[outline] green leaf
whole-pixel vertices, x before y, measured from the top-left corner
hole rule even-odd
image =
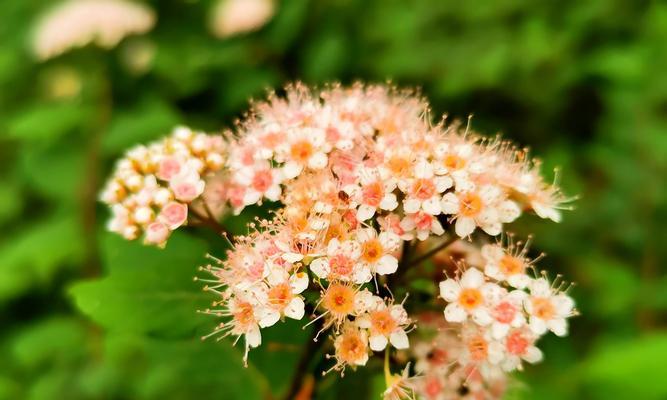
[[[639,338],[609,343],[591,355],[590,359],[584,364],[585,375],[583,379],[599,388],[605,388],[603,393],[608,394],[614,398],[663,399],[667,396],[667,382],[664,378],[664,364],[667,357],[667,333],[662,332]],[[595,398],[605,398],[600,395]]]
[[[237,349],[233,348],[227,341],[220,343],[214,341],[186,340],[163,340],[145,337],[118,335],[111,335],[106,342],[105,358],[125,375],[126,382],[131,384],[133,397],[145,399],[161,399],[210,398],[235,400],[262,399],[268,389],[267,383],[258,371],[251,366],[244,368],[242,364],[242,357]]]
[[[0,181],[0,225],[1,225],[18,215],[21,211],[23,207],[23,203],[21,197],[21,191],[19,185],[11,181]]]
[[[33,188],[45,196],[74,203],[81,197],[81,191],[86,183],[86,176],[88,172],[87,163],[83,151],[69,143],[64,143],[47,149],[32,148],[23,152],[22,157],[22,171],[26,182]]]
[[[267,379],[274,394],[278,395],[285,392],[290,384],[302,351],[307,345],[310,329],[303,329],[305,319],[301,321],[287,319],[267,329],[262,329],[262,346],[256,349],[251,350],[249,357],[250,363],[255,366]],[[319,354],[314,359],[319,359],[324,354]],[[319,339],[326,340],[326,338]]]
[[[104,137],[102,145],[105,153],[119,153],[131,146],[140,143],[145,143],[166,135],[177,125],[180,119],[179,115],[168,104],[161,100],[156,98],[150,98],[143,101],[131,109],[116,111],[116,115],[112,121],[109,131]]]
[[[28,141],[39,141],[47,139],[51,140],[56,139],[72,131],[80,126],[86,120],[89,110],[89,108],[75,102],[61,102],[35,105],[18,114],[9,122],[8,135],[10,137]]]
[[[28,328],[19,332],[13,347],[13,356],[23,367],[34,368],[49,361],[56,361],[61,363],[67,360],[72,360],[85,354],[85,349],[80,345],[87,339],[85,328],[77,319],[62,317],[53,317],[47,320],[32,325]]]
[[[0,300],[14,297],[37,285],[44,285],[49,282],[58,269],[81,260],[84,250],[79,226],[76,219],[70,216],[55,216],[21,230],[0,248]]]
[[[158,335],[176,335],[195,336],[195,328],[203,322],[203,316],[196,314],[196,310],[201,308],[211,299],[193,279],[197,272],[197,267],[204,263],[204,258],[207,248],[204,243],[191,237],[184,233],[177,232],[170,239],[164,250],[149,246],[144,246],[138,241],[129,242],[110,234],[105,237],[102,256],[108,273],[105,277],[95,280],[77,283],[69,290],[79,309],[97,323],[111,331],[154,333]]]

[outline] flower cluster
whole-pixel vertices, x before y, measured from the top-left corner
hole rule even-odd
[[[55,57],[72,49],[94,43],[104,48],[113,48],[125,37],[132,34],[141,34],[151,30],[155,23],[155,15],[152,9],[143,4],[124,0],[69,0],[60,4],[43,17],[36,28],[34,40],[34,52],[42,60]]]
[[[210,20],[210,29],[215,36],[223,39],[229,37],[236,35],[254,31],[259,29],[267,23],[274,15],[276,6],[273,0],[218,0],[215,4],[212,10]]]
[[[396,303],[391,290],[404,288],[401,278],[421,260],[412,254],[420,242],[439,239],[450,243],[461,237],[473,248],[480,265],[470,264],[463,274],[441,282],[441,295],[448,303],[444,315],[459,340],[451,350],[460,349],[455,360],[464,369],[510,371],[539,358],[534,343],[547,329],[561,335],[566,333],[565,318],[574,313],[571,299],[541,278],[529,277],[534,261],[527,258],[527,246],[490,244],[477,251],[479,244],[504,232],[504,226],[528,211],[558,222],[565,199],[556,185],[545,182],[539,173],[539,162],[529,159],[526,153],[499,139],[484,139],[458,123],[431,124],[428,103],[417,95],[384,86],[357,85],[349,87],[333,86],[313,91],[301,85],[287,87],[285,96],[271,95],[267,101],[256,103],[235,130],[226,132],[212,148],[226,150],[226,157],[215,158],[223,172],[218,182],[220,199],[236,214],[249,206],[269,201],[281,205],[272,218],[251,223],[247,235],[234,238],[226,256],[203,268],[210,276],[201,279],[216,301],[204,312],[221,318],[222,323],[208,336],[244,338],[246,353],[261,344],[261,330],[287,318],[300,320],[309,313],[317,335],[329,331],[333,344],[333,371],[365,365],[373,352],[410,349],[408,335],[416,326],[403,304]],[[399,399],[418,378],[406,376],[389,376],[388,397]],[[137,213],[135,209],[116,213],[115,221]],[[106,193],[116,194],[115,186],[125,188],[127,183],[113,183]],[[196,184],[185,192],[200,195],[203,189]],[[156,164],[157,178],[172,187],[170,179],[162,179]],[[483,240],[471,242],[476,231]],[[178,189],[169,193],[179,200]]]
[[[474,263],[459,262],[458,266],[462,268],[455,276],[440,283],[440,297],[447,302],[444,312],[444,318],[431,314],[423,314],[418,318],[420,330],[414,339],[415,345],[411,349],[410,357],[415,359],[415,376],[411,386],[422,399],[446,399],[463,397],[460,393],[466,393],[472,398],[501,398],[509,382],[509,373],[515,370],[522,370],[524,362],[532,364],[542,360],[543,355],[537,346],[538,339],[550,330],[559,337],[567,334],[567,318],[576,315],[573,300],[565,293],[569,287],[566,283],[549,282],[544,273],[535,278],[534,261],[527,257],[527,245],[509,240],[505,246],[500,243],[486,244],[473,256],[465,257]]]
[[[185,224],[188,218],[188,205],[200,197],[204,191],[206,177],[212,175],[223,167],[226,155],[226,142],[220,137],[194,132],[187,128],[179,127],[174,130],[170,137],[146,146],[137,146],[129,150],[124,158],[118,161],[113,176],[107,183],[100,197],[102,201],[111,207],[112,217],[108,224],[108,229],[121,235],[130,241],[143,236],[145,243],[164,245],[172,231]]]

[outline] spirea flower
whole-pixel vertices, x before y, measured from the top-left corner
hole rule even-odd
[[[210,19],[210,28],[213,34],[218,37],[223,38],[247,32],[255,31],[260,28],[273,16],[275,7],[272,0],[218,0],[212,11]]]
[[[206,179],[222,168],[226,155],[226,143],[221,137],[208,135],[182,127],[175,129],[169,138],[144,146],[138,146],[129,150],[124,158],[118,161],[113,175],[107,183],[100,196],[101,200],[110,206],[113,214],[108,224],[108,229],[130,240],[142,237],[146,243],[163,246],[172,231],[187,223],[189,212],[198,205],[193,203],[203,194],[206,184]]]
[[[498,139],[485,139],[458,123],[432,125],[427,102],[416,94],[381,85],[344,87],[335,85],[314,91],[298,84],[286,88],[284,97],[273,94],[265,101],[254,103],[246,118],[221,136],[178,132],[161,143],[134,148],[119,163],[101,198],[112,207],[111,229],[130,239],[143,235],[148,243],[164,243],[171,231],[188,222],[191,210],[227,208],[237,215],[249,207],[269,202],[275,209],[271,217],[250,222],[247,234],[233,238],[225,256],[203,267],[205,290],[215,298],[212,307],[202,311],[222,320],[211,336],[244,338],[246,354],[261,343],[261,331],[287,319],[302,320],[318,340],[324,332],[330,339],[334,371],[365,366],[374,352],[394,353],[415,360],[413,377],[409,368],[387,380],[386,398],[403,398],[414,393],[426,399],[460,398],[463,385],[473,398],[500,398],[511,372],[543,358],[536,344],[547,330],[563,336],[567,331],[567,318],[577,314],[563,284],[550,284],[544,276],[535,277],[536,258],[529,258],[527,245],[505,233],[506,226],[529,210],[541,217],[554,219],[563,199],[557,186],[544,183],[537,169],[540,163],[526,159],[525,153]],[[414,276],[431,280],[432,299],[395,303],[393,292],[405,292]],[[437,267],[446,265],[445,277],[416,267],[430,258]],[[423,310],[442,306],[438,316],[423,322]],[[422,324],[437,331],[427,339],[422,335]],[[453,244],[443,257],[438,251],[447,244]]]
[[[151,29],[155,23],[155,14],[147,5],[126,0],[66,0],[47,13],[39,22],[35,30],[33,48],[38,58],[45,60],[59,55],[71,49],[85,46],[92,43],[104,48],[114,48],[125,36],[145,33]]]

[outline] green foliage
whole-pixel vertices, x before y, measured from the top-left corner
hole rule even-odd
[[[311,83],[391,80],[400,86],[419,86],[432,102],[435,116],[447,111],[452,119],[474,114],[473,127],[491,136],[499,131],[543,157],[545,174],[558,165],[565,193],[581,195],[559,226],[525,217],[516,228],[518,236],[535,232],[534,249],[549,253],[539,266],[577,281],[572,293],[583,316],[574,320],[569,339],[544,339],[545,362],[527,369],[506,397],[551,399],[666,398],[667,388],[661,376],[667,351],[665,335],[667,235],[667,156],[667,7],[664,3],[604,0],[549,2],[502,0],[488,3],[416,0],[279,1],[275,17],[258,32],[218,40],[205,30],[212,1],[148,2],[157,10],[158,24],[144,39],[156,50],[145,72],[127,69],[127,41],[109,52],[87,47],[40,64],[31,54],[31,32],[48,1],[0,1],[0,224],[4,236],[0,237],[0,399],[199,398],[254,399],[276,397],[286,389],[309,331],[292,321],[263,332],[264,347],[251,352],[247,370],[241,363],[243,343],[197,339],[212,330],[218,320],[194,312],[212,301],[193,278],[207,251],[221,256],[226,245],[212,234],[199,241],[191,228],[177,234],[163,251],[129,243],[102,231],[108,212],[94,198],[114,159],[130,146],[158,138],[178,123],[214,131],[230,126],[247,107],[247,101],[289,81],[300,79]],[[370,369],[318,378],[317,398],[377,398],[383,383],[374,359]],[[254,214],[266,215],[267,209],[252,209],[222,222],[233,232],[244,232]],[[423,279],[412,282],[414,296],[431,296],[433,288]]]
[[[48,285],[59,269],[70,267],[81,261],[83,251],[78,232],[79,227],[75,218],[64,216],[51,217],[36,224],[25,228],[18,232],[10,241],[6,241],[0,249],[0,299],[8,299],[22,294],[36,287]]]
[[[140,243],[125,241],[118,237],[106,237],[102,255],[107,274],[104,278],[76,284],[70,290],[78,308],[101,326],[109,330],[123,332],[146,333],[193,334],[193,329],[202,321],[192,316],[197,309],[205,306],[209,299],[193,279],[197,271],[197,266],[204,263],[203,255],[207,252],[206,245],[183,234],[176,234],[170,240],[166,249],[162,250],[152,247],[144,246]]]
[[[667,386],[662,369],[665,354],[667,354],[667,333],[663,332],[632,340],[621,340],[605,343],[604,347],[594,352],[586,363],[584,379],[595,388],[604,388],[600,394],[596,394],[595,398],[604,398],[603,394],[618,398],[663,399],[667,394]]]

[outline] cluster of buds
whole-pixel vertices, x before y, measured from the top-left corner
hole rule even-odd
[[[208,135],[178,126],[169,137],[146,146],[140,145],[130,149],[122,159],[118,161],[113,175],[107,183],[100,196],[102,201],[111,207],[112,215],[107,228],[129,240],[134,240],[143,236],[145,243],[163,246],[166,242],[172,231],[185,224],[188,218],[188,205],[199,198],[203,193],[206,185],[205,179],[221,169],[225,163],[227,151],[227,143],[219,136]]]
[[[254,104],[246,119],[224,135],[226,154],[224,168],[224,200],[235,214],[264,200],[281,203],[273,218],[253,221],[246,236],[232,238],[232,247],[223,259],[216,258],[201,270],[208,272],[204,289],[216,297],[211,308],[201,311],[222,319],[210,336],[244,338],[246,360],[250,349],[261,345],[261,330],[287,318],[301,320],[308,313],[318,335],[329,331],[334,347],[332,371],[364,366],[373,352],[410,349],[408,334],[417,326],[402,304],[395,303],[391,290],[402,287],[404,273],[422,260],[412,254],[418,243],[428,239],[452,242],[458,238],[470,241],[477,230],[481,239],[500,235],[506,225],[528,211],[558,222],[565,200],[557,186],[544,181],[539,172],[539,163],[527,157],[527,152],[497,138],[486,140],[459,123],[431,123],[427,101],[411,92],[403,92],[384,86],[334,86],[316,91],[297,85],[286,88],[286,96],[271,95],[267,101]],[[520,367],[521,360],[538,361],[533,343],[546,329],[565,335],[565,318],[573,314],[572,301],[542,278],[532,279],[527,274],[535,260],[528,260],[526,247],[486,245],[478,258],[486,260],[480,271],[472,265],[460,276],[441,282],[442,297],[448,302],[443,322],[448,320],[463,348],[472,349],[478,337],[480,346],[513,348],[497,354],[493,351],[465,353],[456,361],[468,368],[473,363],[478,371],[493,366],[504,372]],[[388,398],[400,398],[412,385],[412,376],[396,378],[388,374]]]

